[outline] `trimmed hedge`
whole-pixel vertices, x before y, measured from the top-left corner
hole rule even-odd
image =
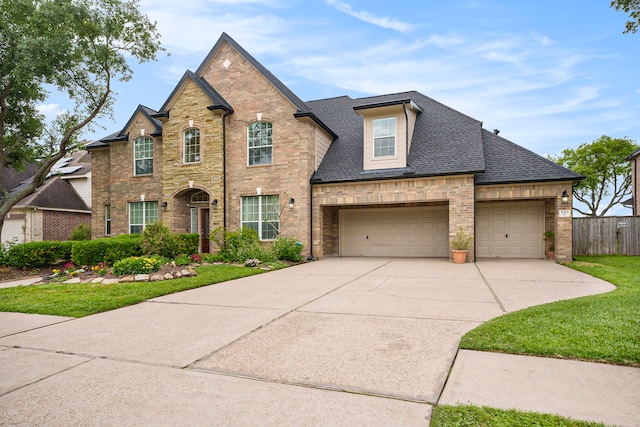
[[[72,248],[73,242],[68,241],[64,242],[60,241],[42,241],[38,242],[31,242],[15,245],[10,248],[7,255],[9,265],[18,268],[35,268],[50,265],[54,265],[60,262],[65,262],[71,259]]]
[[[88,241],[82,241],[74,242],[71,256],[71,260],[78,265],[95,265],[101,262],[105,262],[111,266],[116,262],[125,258],[142,255],[140,243],[141,239],[140,235],[130,236],[132,235],[123,235],[122,237],[104,238]]]

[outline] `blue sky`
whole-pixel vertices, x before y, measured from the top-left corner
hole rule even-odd
[[[84,135],[89,141],[121,129],[139,103],[158,110],[187,68],[194,71],[223,32],[227,33],[305,101],[344,95],[357,97],[416,90],[483,122],[486,129],[501,129],[500,135],[541,155],[556,154],[565,148],[592,141],[603,134],[640,140],[640,34],[622,34],[627,15],[609,8],[609,0],[543,0],[529,1],[495,0],[437,1],[291,0],[141,0],[141,9],[157,22],[163,44],[171,56],[161,55],[158,61],[134,66],[134,78],[126,84],[116,84],[115,122],[102,121],[103,129]],[[42,111],[53,111],[65,106],[53,97]],[[629,214],[630,210],[621,208],[618,212]]]

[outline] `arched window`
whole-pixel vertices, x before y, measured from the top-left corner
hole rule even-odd
[[[257,165],[272,164],[272,122],[253,122],[248,128],[248,165]]]
[[[183,159],[184,163],[196,163],[200,162],[200,129],[191,127],[185,130],[183,134],[184,145],[183,146]]]
[[[208,202],[209,200],[209,195],[207,192],[203,191],[198,191],[191,196],[191,202],[193,203],[204,202]]]
[[[142,136],[134,139],[134,176],[143,175],[148,175],[153,173],[153,139],[148,136]]]

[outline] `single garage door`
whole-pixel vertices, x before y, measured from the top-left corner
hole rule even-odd
[[[340,209],[340,256],[373,256],[396,257],[448,257],[448,206],[441,207],[384,208],[360,209]]]
[[[477,203],[476,242],[477,257],[524,258],[543,258],[544,202],[505,202],[503,203]]]

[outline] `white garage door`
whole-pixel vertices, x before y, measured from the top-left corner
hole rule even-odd
[[[346,209],[340,210],[340,256],[373,256],[396,257],[448,257],[448,207],[440,207],[355,209]]]
[[[543,258],[544,202],[507,202],[503,203],[477,203],[476,239],[477,257],[526,258]]]

